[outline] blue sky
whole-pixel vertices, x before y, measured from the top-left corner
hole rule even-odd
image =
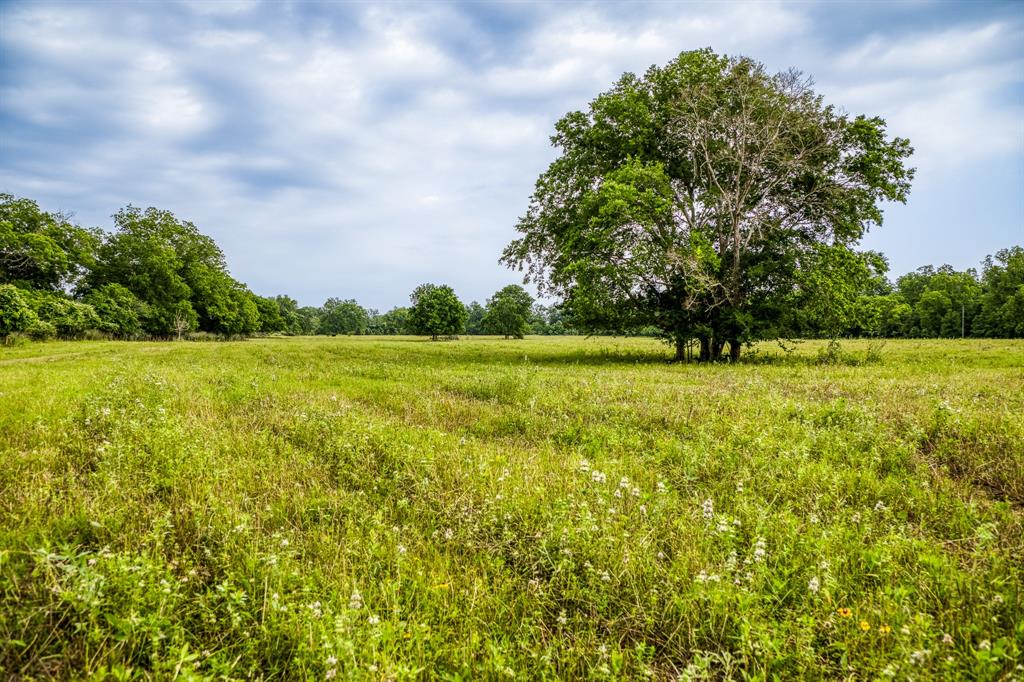
[[[887,253],[895,275],[928,263],[973,267],[988,253],[1024,240],[1024,3],[940,2],[638,4],[498,3],[450,4],[265,3],[227,0],[166,3],[0,3],[0,190],[37,199],[45,209],[73,212],[79,223],[111,228],[110,214],[128,203],[169,209],[217,239],[233,273],[261,295],[287,293],[310,305],[338,295],[381,309],[404,304],[413,286],[426,281],[450,283],[464,300],[481,300],[519,276],[496,263],[528,201],[534,181],[556,154],[547,141],[555,121],[605,89],[622,73],[667,61],[682,50],[710,46],[719,52],[750,55],[777,70],[794,66],[813,76],[819,93],[850,112],[884,116],[892,133],[911,138],[918,175],[908,205],[888,207],[885,225],[870,232],[863,245]]]

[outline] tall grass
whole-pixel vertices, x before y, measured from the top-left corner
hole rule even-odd
[[[740,366],[671,365],[664,347],[645,339],[474,339],[442,344],[399,338],[291,339],[212,344],[87,342],[43,344],[0,349],[0,675],[31,678],[580,678],[775,678],[1022,679],[1024,629],[1024,342],[890,342],[883,348],[844,343],[844,361],[821,362],[820,344],[804,344],[790,354],[767,344]]]

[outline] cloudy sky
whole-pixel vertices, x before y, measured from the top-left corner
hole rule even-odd
[[[358,4],[195,0],[168,4],[3,2],[0,13],[0,190],[34,198],[47,210],[71,211],[79,223],[111,228],[110,214],[128,203],[165,208],[195,223],[222,246],[233,274],[260,294],[290,293],[304,304],[320,304],[328,296],[352,297],[377,309],[405,303],[410,289],[424,281],[451,283],[464,300],[480,299],[520,277],[496,263],[540,173],[555,156],[548,139],[555,121],[608,87],[621,73],[668,61],[680,51],[709,46],[720,52],[749,55],[778,70],[794,66],[814,76],[819,92],[850,112],[884,116],[892,133],[912,139],[918,175],[908,205],[887,208],[885,225],[870,234],[863,245],[886,252],[895,275],[929,263],[969,267],[999,248],[1024,242],[1024,3],[944,2],[637,4],[592,3]]]

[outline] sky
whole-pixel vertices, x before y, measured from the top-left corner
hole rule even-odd
[[[987,2],[613,3],[320,3],[192,0],[179,2],[0,2],[0,191],[35,199],[45,210],[70,212],[79,224],[112,229],[111,215],[124,205],[158,206],[194,223],[222,247],[232,274],[260,295],[289,294],[305,305],[318,305],[332,295],[383,310],[407,303],[410,290],[422,282],[450,283],[462,299],[483,301],[501,286],[521,281],[521,275],[497,263],[539,175],[557,155],[549,140],[555,122],[568,111],[583,109],[623,73],[665,63],[682,51],[710,46],[720,53],[753,57],[775,71],[795,67],[813,77],[819,94],[851,114],[881,115],[891,134],[911,138],[917,175],[907,205],[887,205],[884,225],[871,230],[861,245],[887,254],[893,277],[926,264],[976,267],[985,255],[1024,241],[1024,2]]]

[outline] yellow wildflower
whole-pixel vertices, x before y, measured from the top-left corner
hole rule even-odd
[[[849,618],[852,614],[852,610],[846,607],[842,607],[837,609],[837,614],[844,618]]]
[[[860,627],[863,631],[867,631],[871,628],[870,624],[866,621],[862,620],[859,625]]]

